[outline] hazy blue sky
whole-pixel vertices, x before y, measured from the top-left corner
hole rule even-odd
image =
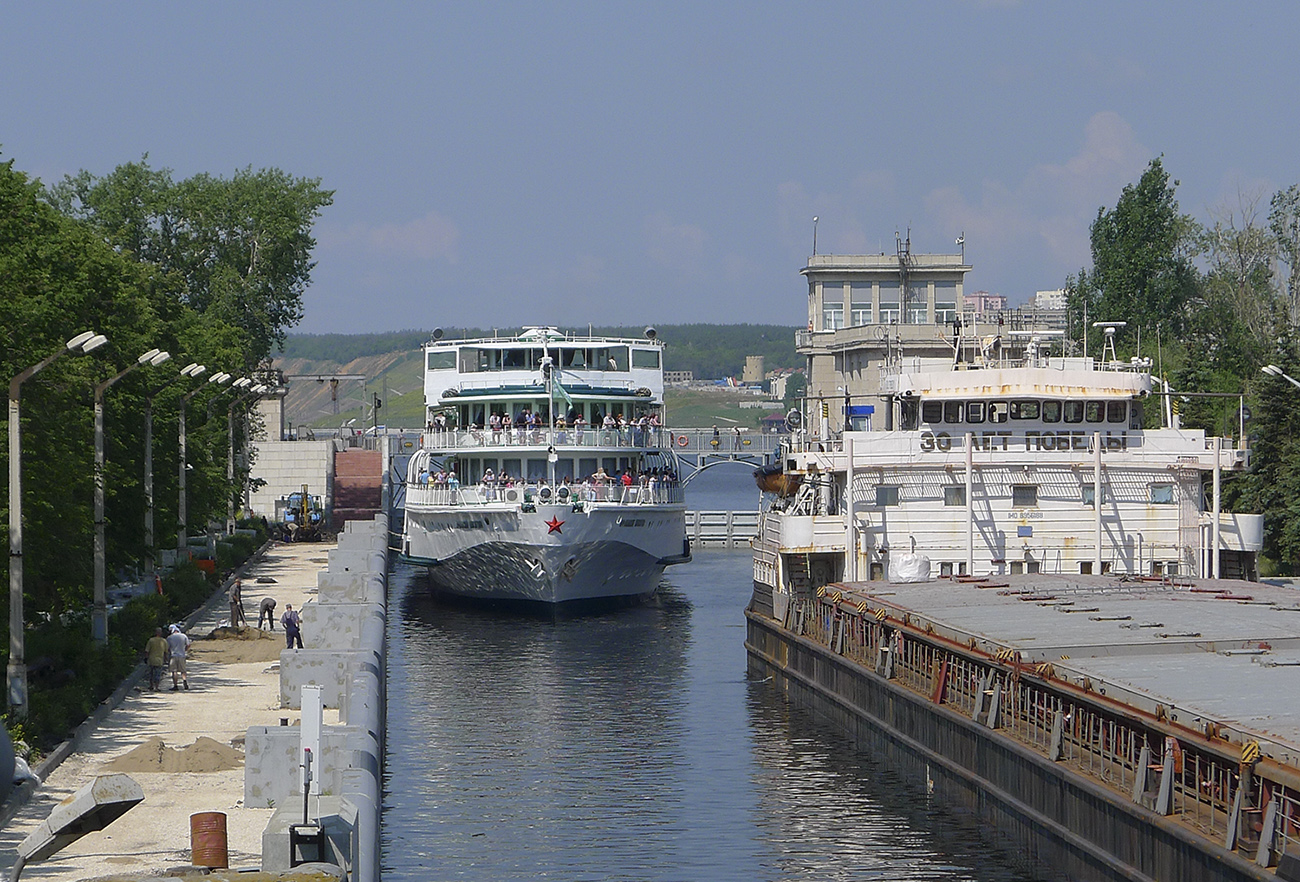
[[[1296,64],[1300,9],[1294,2],[484,3],[52,3],[11,4],[0,29],[0,158],[49,183],[82,168],[99,174],[142,156],[180,176],[275,166],[338,191],[317,227],[318,263],[300,331],[346,332],[475,325],[762,321],[801,325],[806,319],[806,286],[798,273],[812,248],[812,216],[818,215],[818,252],[893,252],[895,231],[910,230],[914,252],[951,251],[964,230],[969,290],[990,290],[1019,303],[1089,263],[1088,224],[1161,153],[1184,211],[1204,220],[1256,197],[1264,214],[1272,191],[1300,181]]]

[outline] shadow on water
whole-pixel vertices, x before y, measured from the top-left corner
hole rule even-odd
[[[670,572],[655,602],[566,620],[500,614],[434,600],[416,570],[398,568],[389,583],[396,614],[389,619],[388,749],[383,818],[384,879],[530,880],[534,879],[739,880],[885,879],[1002,882],[1025,878],[981,846],[971,822],[926,806],[924,785],[890,778],[826,725],[787,707],[770,686],[745,680],[743,609],[749,593],[749,553],[712,552]]]

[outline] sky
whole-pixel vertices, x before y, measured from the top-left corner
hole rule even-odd
[[[1293,2],[789,2],[411,3],[184,2],[76,3],[14,3],[0,35],[0,160],[50,184],[83,169],[97,175],[142,158],[181,177],[275,167],[336,192],[314,229],[318,245],[300,333],[351,333],[448,327],[716,322],[803,324],[808,314],[804,268],[816,237],[817,253],[893,253],[900,234],[916,253],[955,253],[964,234],[967,290],[1005,294],[1015,306],[1090,265],[1088,226],[1158,156],[1174,180],[1180,208],[1202,222],[1252,212],[1263,221],[1272,192],[1300,182],[1295,46],[1300,39],[1300,11]]]

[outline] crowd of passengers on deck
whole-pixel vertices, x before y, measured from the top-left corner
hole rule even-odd
[[[492,412],[485,424],[471,423],[465,433],[461,433],[453,426],[449,427],[444,413],[437,414],[426,425],[426,431],[435,447],[462,442],[466,434],[479,445],[535,445],[545,443],[637,447],[662,445],[663,431],[658,411],[633,419],[607,412],[598,424],[589,424],[580,411],[571,408],[568,415],[558,414],[551,429],[554,435],[549,435],[545,416],[524,408],[512,420],[507,413]]]
[[[556,500],[562,502],[572,501],[601,502],[605,501],[666,502],[678,495],[680,484],[677,474],[671,469],[650,469],[635,475],[629,470],[612,476],[602,467],[579,483],[566,476],[553,489],[545,477],[532,483],[505,473],[496,474],[489,467],[474,489],[481,491],[482,500],[488,502],[505,500],[504,490],[520,487],[525,502]],[[457,501],[462,486],[455,470],[431,470],[421,467],[417,475],[417,484],[433,488],[435,497],[446,495],[448,501]]]

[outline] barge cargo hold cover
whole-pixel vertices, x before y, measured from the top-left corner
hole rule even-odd
[[[748,672],[755,679],[770,678],[791,700],[830,717],[876,754],[905,767],[924,768],[946,796],[967,804],[1024,848],[1036,866],[1070,879],[1235,880],[1300,878],[1300,592],[1291,587],[1239,581],[1039,575],[833,584],[774,608],[757,594],[746,613]]]

